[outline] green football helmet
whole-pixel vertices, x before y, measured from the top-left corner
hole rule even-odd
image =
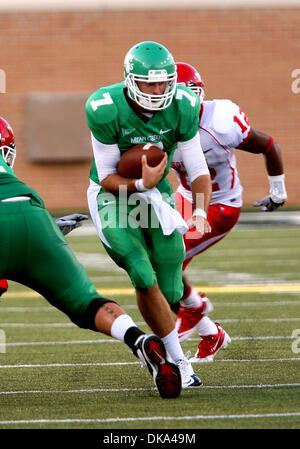
[[[177,76],[176,67],[173,56],[164,46],[156,42],[150,41],[145,41],[137,44],[132,47],[125,56],[124,65],[125,83],[128,89],[128,94],[135,102],[146,110],[155,111],[166,109],[171,103],[175,93]],[[148,94],[141,91],[138,86],[139,81],[151,83],[156,82],[166,82],[166,88],[163,94],[160,95]]]

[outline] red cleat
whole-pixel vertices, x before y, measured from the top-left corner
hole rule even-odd
[[[224,331],[218,323],[215,323],[218,329],[218,333],[216,334],[205,336],[201,336],[202,340],[199,344],[198,349],[194,357],[188,360],[192,363],[205,362],[212,362],[217,352],[221,349],[227,347],[228,343],[230,343],[231,339],[228,334]]]
[[[203,295],[200,295],[203,301],[201,307],[189,308],[184,306],[180,306],[180,308],[177,314],[175,325],[178,335],[180,342],[182,342],[189,338],[193,333],[197,324],[201,319],[201,318],[209,313],[213,310],[213,306],[207,297]]]

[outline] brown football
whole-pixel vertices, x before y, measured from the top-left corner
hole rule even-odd
[[[118,164],[117,168],[118,174],[124,177],[129,178],[142,178],[142,171],[141,158],[144,153],[147,157],[147,161],[148,165],[154,167],[160,163],[165,153],[158,147],[149,143],[147,144],[142,144],[136,145],[132,147],[123,153]]]

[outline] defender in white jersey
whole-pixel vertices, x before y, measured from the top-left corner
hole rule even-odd
[[[243,202],[242,197],[243,190],[236,165],[235,148],[256,154],[263,154],[270,184],[270,194],[261,200],[256,202],[253,206],[261,206],[263,211],[272,211],[283,205],[287,197],[284,178],[282,158],[280,148],[273,138],[262,132],[252,129],[247,117],[238,105],[227,99],[220,99],[209,101],[203,100],[200,114],[199,131],[201,145],[210,171],[212,182],[212,197],[207,217],[212,229],[211,233],[200,237],[196,229],[192,230],[185,234],[186,257],[183,267],[185,269],[194,256],[204,251],[225,237],[238,221]],[[184,275],[184,295],[180,302],[180,307],[177,313],[176,326],[181,341],[185,340],[197,329],[201,339],[196,355],[191,361],[195,362],[212,361],[218,350],[227,346],[231,339],[218,323],[213,323],[206,315],[212,310],[212,306],[205,294],[198,295]],[[180,184],[175,194],[176,204],[183,217],[188,221],[192,208],[192,200],[190,182],[181,157],[181,151],[177,149],[174,155],[172,166]],[[202,101],[204,97],[204,85],[198,71],[192,66],[185,63],[177,63],[178,83],[189,87],[199,95]]]

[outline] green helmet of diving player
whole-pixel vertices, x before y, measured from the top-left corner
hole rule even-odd
[[[167,48],[160,44],[152,41],[145,41],[137,44],[132,47],[125,56],[124,67],[125,83],[128,89],[129,96],[139,105],[143,108],[152,111],[157,111],[165,109],[171,104],[173,97],[175,93],[177,77],[176,66],[172,55]],[[164,93],[160,95],[153,95],[142,92],[139,88],[138,82],[156,83],[157,82],[166,82],[166,87]]]

